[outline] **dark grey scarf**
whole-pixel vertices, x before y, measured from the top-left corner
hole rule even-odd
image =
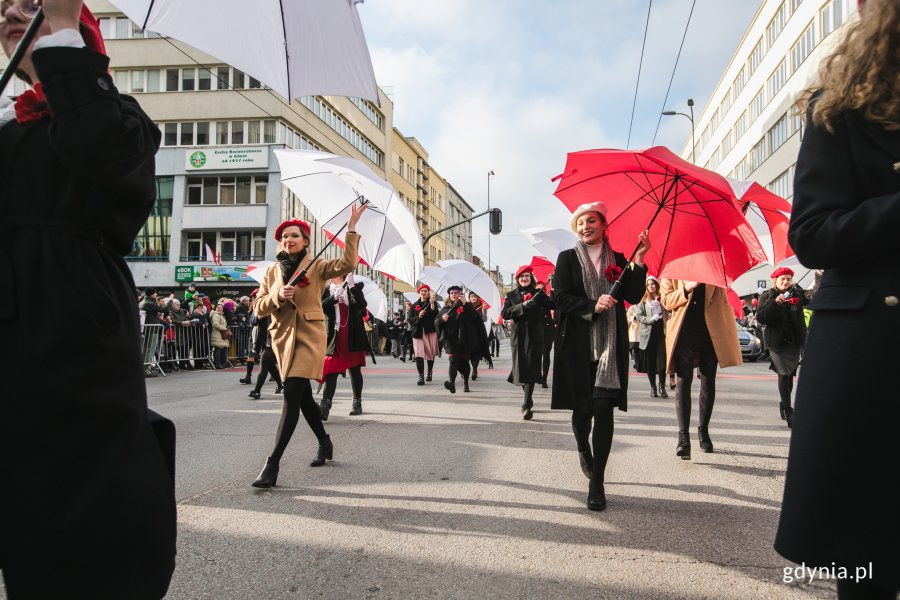
[[[293,256],[284,251],[279,252],[276,258],[280,265],[283,278],[283,284],[287,284],[292,276],[296,271],[302,261],[306,256],[308,250],[304,249],[299,253]]]
[[[616,309],[614,307],[600,313],[597,318],[592,320],[591,329],[591,355],[593,361],[598,361],[597,375],[594,383],[595,387],[610,389],[621,389],[617,365],[616,346]],[[608,243],[603,241],[600,257],[599,274],[589,254],[588,247],[580,241],[575,244],[576,254],[581,266],[587,297],[595,303],[600,296],[610,292],[612,285],[603,274],[607,267],[615,264],[615,257]]]

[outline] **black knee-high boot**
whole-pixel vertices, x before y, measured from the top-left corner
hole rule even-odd
[[[593,472],[593,457],[591,449],[590,435],[591,429],[592,415],[590,414],[573,411],[571,423],[573,431],[576,441],[580,465],[583,473],[589,480],[592,476]]]
[[[780,413],[782,420],[786,421],[790,428],[792,425],[792,418],[793,414],[792,401],[791,397],[794,383],[793,375],[778,375],[778,388],[780,399]]]
[[[424,377],[424,358],[416,357],[415,361],[418,373],[418,378],[417,385],[424,385],[425,382]]]
[[[459,368],[460,359],[454,356],[450,357],[449,364],[448,375],[449,379],[444,384],[445,388],[452,393],[456,392],[455,382]]]
[[[462,375],[464,387],[464,392],[470,392],[469,383],[469,377],[471,373],[471,366],[470,361],[465,359],[460,359],[458,369],[460,374]]]
[[[433,371],[434,361],[433,359],[427,361],[427,368],[426,381],[432,381]]]
[[[614,430],[613,407],[609,400],[601,398],[593,400],[594,422],[592,439],[593,451],[593,468],[589,486],[589,491],[587,499],[587,508],[598,511],[606,509],[605,484],[605,470],[611,449]]]

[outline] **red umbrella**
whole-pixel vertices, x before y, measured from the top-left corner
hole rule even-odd
[[[758,236],[770,263],[777,264],[794,255],[787,238],[791,205],[783,198],[768,190],[756,182],[733,180],[728,180],[735,192],[740,208]]]
[[[650,271],[664,277],[696,281],[726,287],[752,267],[767,259],[753,230],[738,208],[733,192],[724,177],[683,160],[664,147],[654,147],[643,151],[603,149],[569,153],[565,171],[553,180],[560,179],[555,195],[573,212],[583,203],[602,201],[607,205],[608,235],[613,248],[623,249],[634,244],[639,232],[649,228],[652,247],[645,258]]]
[[[729,287],[727,290],[727,299],[729,304],[733,309],[737,319],[743,318],[743,312],[744,304],[741,299],[733,289]]]
[[[538,256],[534,256],[529,264],[533,269],[535,280],[549,285],[549,276],[555,271],[555,265],[546,258]]]

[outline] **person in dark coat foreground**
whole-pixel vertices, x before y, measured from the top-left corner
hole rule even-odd
[[[176,522],[174,491],[174,426],[147,410],[138,313],[134,304],[134,281],[123,258],[151,211],[156,196],[154,157],[160,141],[159,130],[133,99],[120,95],[111,79],[97,20],[78,1],[44,0],[43,8],[46,18],[19,68],[20,77],[34,84],[13,105],[0,107],[0,325],[5,343],[0,344],[0,361],[18,365],[29,387],[27,401],[8,395],[0,405],[0,469],[4,486],[0,499],[0,562],[8,598],[158,599],[165,595],[174,569]],[[2,2],[0,39],[9,56],[34,15],[23,2]],[[46,315],[57,307],[65,290],[74,289],[94,302],[84,318],[68,320],[64,328]],[[48,348],[58,347],[61,334],[78,340],[78,348],[61,360],[21,360],[22,356],[45,356]]]
[[[554,287],[558,325],[554,358],[555,372],[552,383],[552,408],[572,410],[572,424],[583,474],[590,479],[587,507],[592,510],[603,510],[606,506],[604,485],[605,469],[611,449],[613,434],[613,407],[626,412],[629,362],[627,322],[622,300],[635,304],[642,298],[647,270],[642,259],[650,248],[649,233],[645,231],[639,235],[640,244],[633,263],[610,248],[606,232],[606,207],[601,201],[582,205],[573,214],[571,226],[579,238],[575,248],[560,253],[556,264]],[[618,299],[609,294],[611,287],[621,273],[622,285]]]
[[[536,288],[532,266],[525,265],[519,268],[514,276],[518,286],[507,294],[501,314],[502,318],[511,324],[510,331],[510,343],[512,360],[511,369],[507,382],[522,387],[524,394],[524,399],[521,408],[524,420],[530,420],[533,416],[533,393],[535,384],[543,382],[542,369],[542,362],[544,343],[544,314],[555,306],[544,290]]]
[[[900,253],[900,91],[900,4],[895,0],[865,0],[858,21],[850,23],[829,58],[825,58],[815,94],[807,107],[807,121],[797,163],[789,241],[802,265],[824,270],[819,287],[808,307],[813,311],[797,387],[783,502],[774,546],[781,556],[807,567],[844,570],[850,577],[837,578],[838,598],[895,599],[900,586],[900,513],[895,490],[900,464],[897,430],[900,414],[895,372],[900,361],[900,346],[890,336],[900,330]],[[872,331],[884,332],[884,343],[871,353]]]
[[[450,360],[449,369],[449,379],[444,382],[444,387],[452,393],[456,392],[456,373],[463,375],[464,391],[469,392],[470,359],[488,357],[487,336],[481,317],[464,298],[461,286],[452,286],[447,290],[448,298],[435,320],[435,325],[440,341]]]

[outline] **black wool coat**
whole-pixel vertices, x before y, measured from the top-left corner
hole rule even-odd
[[[532,383],[539,383],[543,380],[542,373],[542,360],[544,344],[544,317],[546,312],[556,307],[546,293],[538,291],[533,285],[526,288],[518,287],[507,294],[501,313],[502,318],[510,323],[511,371],[507,381],[515,385],[522,385]],[[525,297],[531,293],[531,303],[525,306]]]
[[[792,298],[796,298],[796,303],[792,304],[788,302],[778,303],[775,298],[783,293],[773,288],[762,293],[759,298],[757,312],[757,321],[764,325],[764,338],[766,347],[777,352],[786,347],[803,347],[807,331],[803,309],[809,302],[806,291],[798,285],[794,284],[786,291],[790,293]],[[785,342],[786,336],[792,341],[788,346]]]
[[[18,367],[17,379],[27,383],[27,399],[11,397],[0,403],[0,477],[5,485],[0,501],[0,563],[9,597],[161,598],[165,593],[174,567],[176,524],[173,477],[149,422],[137,306],[134,297],[135,283],[123,258],[150,213],[155,197],[154,158],[160,139],[159,130],[133,99],[119,95],[108,73],[109,58],[85,48],[55,47],[35,50],[32,57],[53,115],[26,124],[11,122],[0,128],[0,328],[3,332],[0,362]],[[75,290],[92,300],[92,310],[62,327],[45,316],[59,305],[61,290]],[[78,340],[75,346],[67,347],[64,340]]]
[[[423,302],[419,299],[411,305],[407,313],[407,324],[411,329],[413,338],[417,339],[421,339],[425,333],[437,333],[435,321],[439,311],[436,307],[432,310],[430,301]],[[423,309],[427,312],[420,318],[419,314]],[[419,310],[415,310],[418,305]]]
[[[593,312],[597,299],[587,298],[581,267],[574,248],[559,254],[555,271],[554,294],[558,323],[553,362],[554,367],[551,408],[590,412],[594,381],[591,377],[591,357],[590,329],[592,321],[598,316]],[[646,266],[627,267],[628,262],[622,253],[614,252],[616,264],[624,270],[619,300],[615,307],[617,331],[616,340],[616,358],[621,388],[615,403],[619,410],[627,411],[627,394],[629,361],[626,311],[623,300],[633,304],[638,303],[645,292]]]
[[[852,568],[873,563],[873,584],[900,588],[900,511],[895,490],[900,464],[897,430],[900,414],[896,374],[900,356],[896,335],[900,330],[900,234],[900,131],[889,131],[866,121],[856,112],[848,112],[833,122],[833,134],[812,123],[805,132],[797,164],[789,242],[804,266],[825,269],[818,290],[807,308],[813,310],[798,382],[783,505],[774,548],[784,557],[811,567],[832,566]]]
[[[447,354],[457,355],[468,354],[470,359],[479,359],[490,355],[488,348],[486,330],[480,314],[467,302],[460,301],[453,305],[447,304],[442,307],[434,321],[434,324],[439,335],[439,341]],[[444,314],[449,315],[448,319],[445,323],[442,318]]]
[[[367,302],[362,291],[363,283],[357,283],[349,287],[345,281],[344,286],[348,288],[349,300],[348,321],[348,351],[370,351],[369,337],[365,330],[363,318],[367,313]],[[327,319],[327,333],[326,356],[333,356],[336,348],[335,319],[337,314],[336,305],[330,293],[330,288],[326,287],[322,297],[322,307]]]

